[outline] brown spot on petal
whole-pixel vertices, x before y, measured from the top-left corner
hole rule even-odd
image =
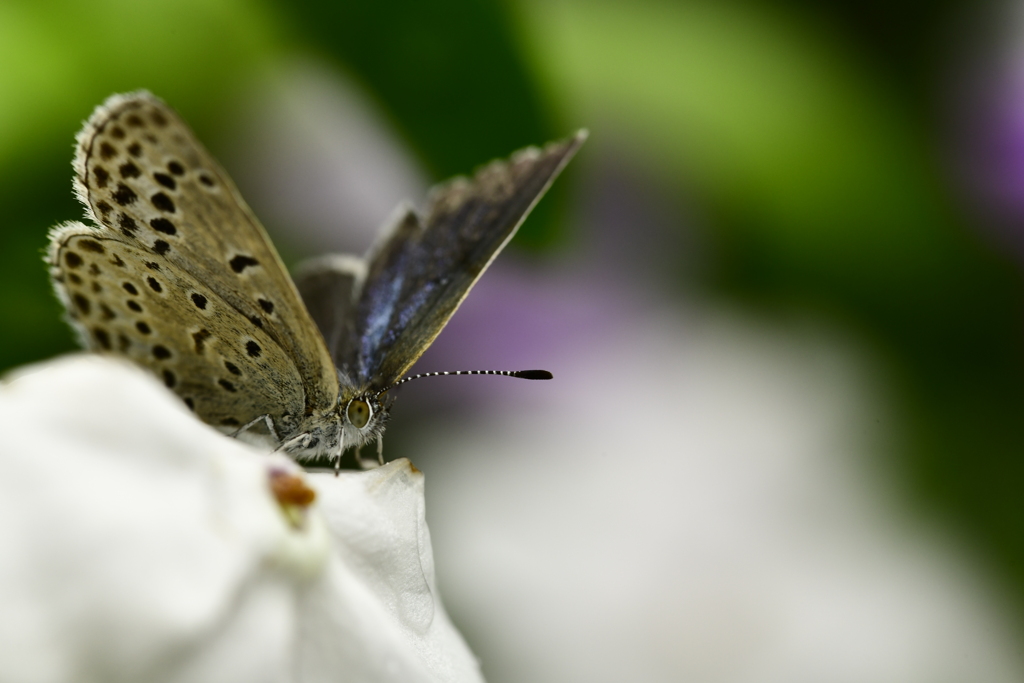
[[[315,501],[316,491],[307,486],[303,478],[294,474],[279,470],[272,470],[269,474],[271,491],[279,504],[306,508]]]

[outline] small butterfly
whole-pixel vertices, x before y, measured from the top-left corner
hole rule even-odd
[[[380,440],[390,414],[384,392],[409,379],[436,374],[501,374],[533,379],[550,379],[545,371],[467,371],[402,377],[439,334],[470,289],[586,138],[585,131],[541,149],[529,148],[479,169],[472,179],[457,178],[432,189],[423,215],[403,205],[365,258],[331,254],[309,261],[291,278],[265,232],[229,178],[174,111],[147,91],[113,96],[97,108],[76,138],[74,189],[92,226],[73,221],[53,228],[47,258],[54,286],[83,345],[90,350],[125,356],[150,369],[205,422],[236,435],[262,423],[279,448],[300,459],[328,456],[338,462],[345,449]]]

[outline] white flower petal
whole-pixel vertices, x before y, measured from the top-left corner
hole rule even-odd
[[[305,476],[290,459],[262,454],[205,426],[151,376],[125,362],[83,354],[28,368],[0,383],[0,606],[0,681],[108,681],[479,680],[476,663],[437,602],[429,537],[424,521],[422,480],[404,460],[373,472],[316,478],[321,500],[289,517],[270,491],[271,472]]]
[[[304,669],[303,681],[337,680],[337,671],[346,671],[346,680],[401,681],[482,681],[478,663],[450,622],[438,598],[429,532],[425,523],[424,476],[403,458],[366,473],[324,474],[311,477],[321,496],[320,509],[335,540],[335,553],[327,572],[306,594],[300,612]],[[322,677],[308,673],[314,670],[324,673]]]

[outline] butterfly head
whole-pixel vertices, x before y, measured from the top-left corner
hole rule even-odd
[[[336,461],[350,448],[357,448],[369,442],[377,440],[382,434],[389,416],[388,406],[375,392],[365,392],[341,397],[333,409],[308,415],[295,431],[295,436],[285,438],[280,448],[296,459],[302,461],[326,457]]]
[[[377,439],[383,432],[389,415],[387,407],[377,394],[372,392],[365,392],[355,395],[347,400],[343,399],[339,401],[338,409],[341,428],[344,434],[344,447],[359,446]]]

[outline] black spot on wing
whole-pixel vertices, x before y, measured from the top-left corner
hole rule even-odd
[[[200,330],[192,334],[195,352],[198,354],[203,354],[206,340],[212,336],[208,330],[204,329],[200,329]]]
[[[121,232],[127,236],[133,236],[134,231],[137,231],[138,227],[134,219],[130,216],[123,212],[120,213],[118,221]]]
[[[133,190],[123,183],[119,183],[116,189],[111,196],[116,203],[121,206],[127,206],[133,204],[137,199],[137,195]]]
[[[176,227],[170,220],[161,217],[150,220],[150,226],[155,230],[162,233],[173,236],[177,233]]]
[[[93,176],[95,180],[95,186],[98,188],[105,188],[110,178],[109,174],[102,166],[97,166],[93,168]]]
[[[154,173],[153,176],[154,180],[161,185],[170,190],[176,190],[176,181],[171,177],[162,173]]]
[[[170,249],[170,245],[166,242],[162,240],[156,240],[153,247],[154,251],[159,255],[165,255]]]
[[[148,277],[147,282],[152,290],[158,293],[162,292],[162,287],[160,283],[156,279],[152,277]]]
[[[100,144],[99,151],[100,157],[104,160],[108,160],[114,157],[117,153],[115,148],[108,142],[105,141]]]
[[[138,167],[133,162],[129,161],[119,166],[119,172],[122,178],[135,178],[139,177],[141,173]]]
[[[88,316],[91,310],[90,300],[80,293],[75,293],[72,298],[73,302],[80,313],[84,316]]]
[[[111,350],[112,346],[109,334],[104,328],[94,328],[92,331],[94,337],[101,347],[105,350]]]
[[[67,267],[73,269],[80,267],[83,263],[83,259],[75,252],[66,250],[64,259]]]
[[[158,192],[151,197],[151,202],[153,206],[162,211],[168,213],[175,213],[176,209],[175,205],[168,195],[162,192]]]
[[[165,347],[161,345],[156,345],[152,348],[152,352],[155,358],[159,360],[165,360],[171,357],[171,352]]]
[[[138,291],[134,284],[129,282],[125,282],[121,285],[125,291],[134,296],[138,295]]]
[[[231,269],[236,273],[242,273],[245,268],[258,265],[259,264],[258,260],[250,256],[240,254],[233,257],[229,262]]]
[[[204,311],[207,305],[207,301],[206,297],[201,294],[197,293],[191,294],[191,298],[195,306]]]
[[[98,242],[92,240],[84,239],[78,241],[78,245],[82,250],[100,254],[105,253],[104,247]]]
[[[261,347],[254,341],[248,341],[246,345],[246,350],[248,355],[253,358],[260,357],[262,352]]]
[[[168,170],[173,174],[179,176],[184,176],[185,170],[181,163],[174,161],[170,161],[167,165]]]

